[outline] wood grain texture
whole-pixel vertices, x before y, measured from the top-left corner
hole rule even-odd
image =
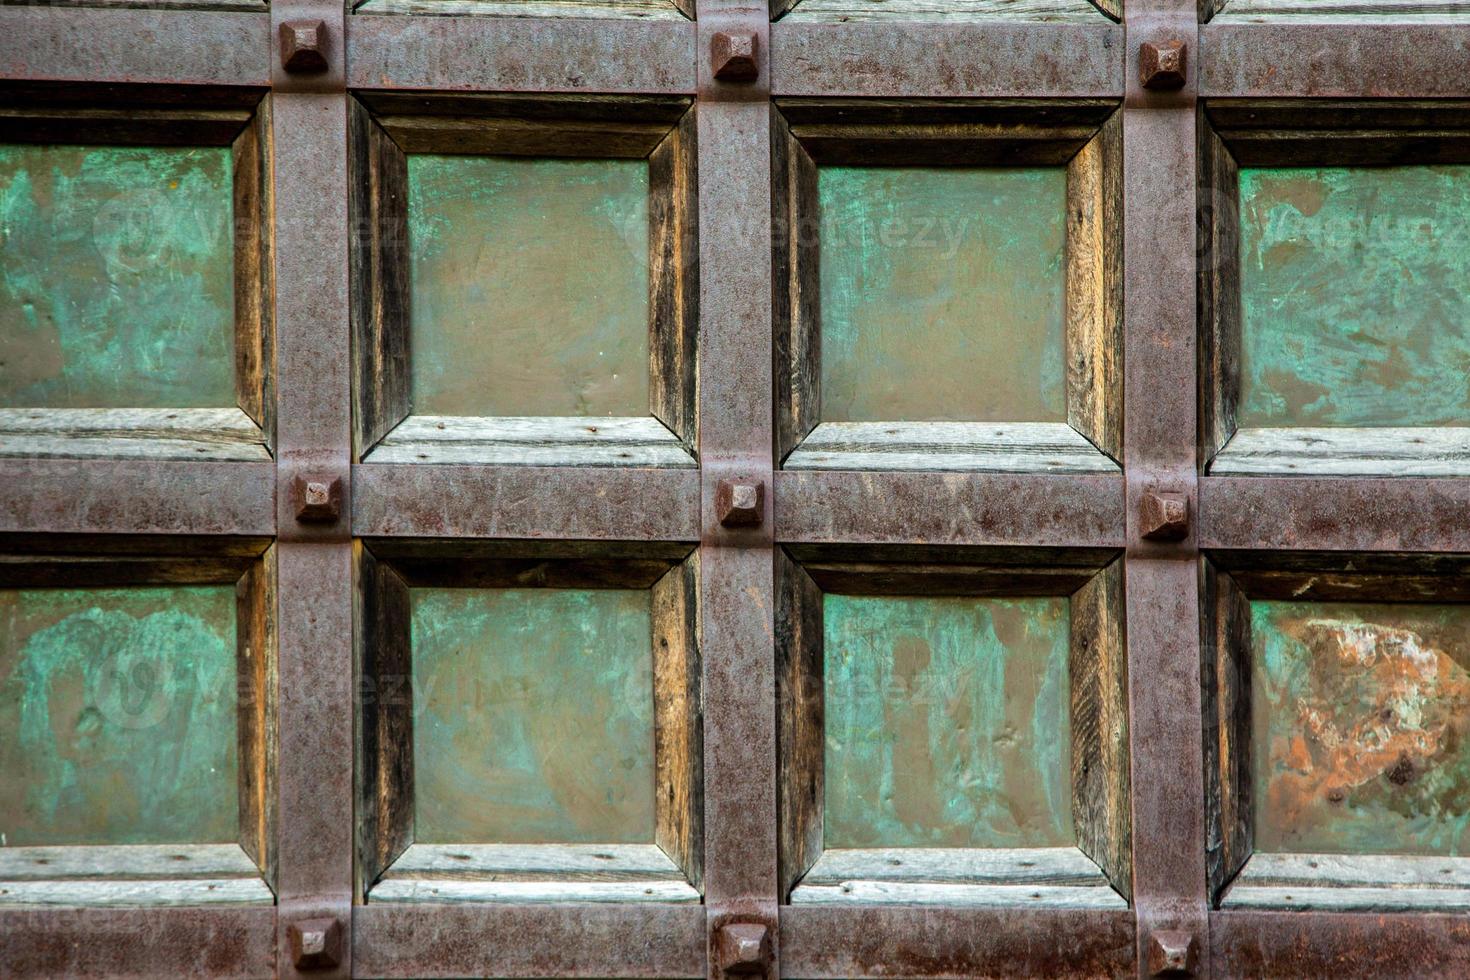
[[[1421,16],[1470,13],[1470,4],[1463,0],[1217,0],[1217,9],[1227,22],[1245,20],[1262,22],[1303,17],[1337,16],[1393,18],[1398,21]]]
[[[276,897],[260,878],[190,879],[166,878],[153,880],[133,879],[116,880],[76,879],[13,882],[0,880],[0,908],[73,907],[137,907],[231,905],[273,905]]]
[[[791,905],[825,905],[940,906],[962,908],[1012,909],[1023,908],[1080,909],[1127,909],[1127,902],[1112,889],[1104,885],[1089,887],[1042,885],[974,885],[957,883],[929,884],[860,880],[834,885],[800,885],[792,892]]]
[[[1456,912],[1470,909],[1470,859],[1404,855],[1283,854],[1259,853],[1252,856],[1221,902],[1221,908],[1264,909],[1313,909],[1341,911],[1413,912],[1418,911]]]
[[[682,442],[657,419],[646,417],[616,418],[543,417],[529,418],[505,417],[415,416],[410,416],[380,440],[363,462],[379,463],[470,464],[540,466],[630,466],[692,469],[696,464]]]
[[[274,265],[273,242],[274,216],[270,126],[270,99],[263,99],[248,126],[243,128],[232,146],[234,236],[235,384],[237,404],[266,434],[267,445],[273,445],[274,421]]]
[[[801,881],[803,885],[837,885],[847,881],[865,879],[912,883],[1020,884],[1024,885],[1107,886],[1107,881],[1097,865],[1078,848],[1070,847],[982,849],[948,848],[827,849]]]
[[[230,408],[130,409],[81,408],[0,409],[0,458],[126,458],[164,460],[270,461],[263,432],[241,409]]]
[[[349,190],[349,214],[355,234],[351,236],[351,323],[353,352],[354,432],[355,456],[362,457],[410,412],[408,202],[406,157],[361,103],[349,99],[349,147],[352,178]]]
[[[772,134],[773,262],[772,272],[775,289],[772,317],[776,398],[776,453],[784,461],[820,421],[821,389],[820,350],[819,220],[816,164],[791,131],[783,115],[774,105],[771,111]]]
[[[1252,773],[1251,680],[1252,667],[1250,602],[1232,577],[1206,561],[1202,572],[1202,606],[1205,612],[1202,633],[1201,664],[1205,814],[1207,838],[1206,869],[1209,893],[1214,902],[1250,857],[1254,846],[1254,781]]]
[[[354,12],[360,14],[395,15],[399,14],[459,16],[562,17],[587,18],[624,18],[654,20],[694,19],[686,0],[681,5],[679,0],[367,0],[356,5]]]
[[[499,156],[646,159],[670,133],[668,125],[660,120],[628,120],[603,118],[579,120],[559,120],[552,126],[544,120],[509,117],[474,117],[433,114],[398,114],[382,117],[381,124],[392,140],[406,153],[459,154],[489,154]]]
[[[554,903],[653,903],[698,904],[701,896],[688,882],[663,880],[645,881],[476,881],[442,880],[424,881],[406,878],[386,878],[373,888],[370,899],[374,903],[434,902],[447,904],[492,902],[524,904]]]
[[[357,579],[354,592],[355,666],[363,702],[355,715],[357,743],[357,852],[355,889],[359,899],[414,840],[415,805],[413,668],[411,662],[411,615],[408,587],[393,569],[359,544],[355,550]]]
[[[1127,654],[1124,627],[1123,562],[1116,560],[1075,593],[1070,599],[1071,759],[1072,808],[1078,848],[1100,867],[1114,888],[1125,898],[1131,896],[1132,856]]]
[[[231,152],[225,147],[42,146],[0,145],[0,220],[9,231],[0,271],[0,405],[11,407],[221,407],[234,405],[234,281]]]
[[[1396,477],[1449,477],[1470,475],[1470,426],[1430,427],[1343,427],[1239,428],[1211,463],[1210,473],[1220,475],[1385,476]]]
[[[1470,611],[1463,605],[1255,601],[1251,602],[1253,762],[1255,801],[1255,846],[1263,852],[1306,852],[1463,855],[1470,844],[1470,755],[1464,748],[1470,724],[1470,653],[1465,643]]]
[[[409,847],[385,874],[384,879],[491,881],[684,881],[684,872],[658,844],[415,844]]]
[[[1091,139],[1097,128],[1093,123],[1055,120],[1040,124],[1009,120],[939,118],[929,122],[903,117],[872,126],[862,119],[847,119],[844,114],[839,121],[791,121],[792,132],[820,167],[1063,167]]]
[[[1066,183],[1065,307],[1066,413],[1069,424],[1110,457],[1121,460],[1123,432],[1123,281],[1121,237],[1122,233],[1122,112],[1116,112],[1068,164]]]
[[[0,882],[72,879],[122,879],[247,878],[260,876],[256,863],[238,844],[191,844],[183,845],[49,846],[0,847]]]
[[[653,150],[648,160],[649,215],[650,411],[688,447],[698,446],[697,409],[697,362],[699,297],[696,114],[692,108]]]
[[[74,149],[116,147],[230,147],[242,129],[249,124],[253,103],[259,99],[258,92],[244,87],[229,95],[216,88],[205,88],[195,100],[141,94],[119,97],[116,86],[85,84],[67,85],[65,92],[21,84],[0,97],[0,142],[64,146]]]
[[[237,630],[234,588],[220,585],[0,590],[0,761],[0,832],[8,845],[207,843],[235,841],[239,831],[237,787]]]
[[[1199,179],[1198,206],[1203,239],[1197,270],[1196,285],[1201,320],[1199,335],[1199,380],[1200,396],[1199,459],[1204,466],[1227,444],[1236,428],[1236,415],[1240,397],[1241,318],[1240,293],[1238,168],[1230,152],[1201,110],[1197,118]]]
[[[651,589],[651,614],[654,666],[655,842],[696,889],[701,888],[703,873],[703,820],[704,814],[702,665],[699,648],[698,584],[699,560],[697,551],[666,574]]]
[[[237,688],[238,724],[238,754],[239,844],[247,856],[257,864],[266,882],[275,883],[276,740],[278,691],[278,649],[276,624],[277,582],[274,544],[249,569],[235,586],[239,682]]]
[[[892,20],[969,22],[994,18],[1001,18],[1045,22],[1081,22],[1096,21],[1100,11],[1116,6],[1115,2],[1103,0],[1097,6],[1082,0],[921,0],[777,0],[773,5],[773,18],[789,10],[792,18],[805,22],[830,23]],[[1117,10],[1109,10],[1115,20],[1118,16]]]
[[[775,626],[778,757],[777,789],[779,822],[779,879],[783,899],[818,858],[823,848],[824,766],[824,726],[822,592],[802,568],[782,549],[776,549],[776,604]]]
[[[1064,422],[823,422],[818,424],[786,460],[784,469],[1034,472],[1059,473],[1117,473],[1119,467],[1076,430]]]

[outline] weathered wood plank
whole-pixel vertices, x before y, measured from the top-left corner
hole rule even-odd
[[[947,847],[1065,846],[1075,842],[1071,793],[1068,661],[1068,601],[1064,598],[887,597],[826,594],[823,598],[825,733],[824,847],[942,846]]]
[[[839,885],[800,885],[791,893],[791,905],[865,905],[940,906],[964,908],[1012,908],[1019,907],[1085,909],[1127,908],[1127,902],[1106,884],[1090,887],[1026,885],[920,884],[863,880],[847,882]]]
[[[690,110],[649,155],[649,241],[651,413],[690,447],[698,445],[697,414],[697,368],[699,286],[698,275],[697,128],[695,111]]]
[[[1201,598],[1206,620],[1202,634],[1201,667],[1205,809],[1207,836],[1206,870],[1210,896],[1217,897],[1250,857],[1253,846],[1254,789],[1251,735],[1251,623],[1249,599],[1234,577],[1219,570],[1212,561],[1204,563]]]
[[[1201,395],[1200,460],[1206,464],[1230,439],[1235,430],[1241,383],[1241,311],[1239,247],[1240,238],[1239,169],[1232,155],[1201,110],[1197,115],[1198,156],[1200,171],[1197,201],[1205,248],[1197,264],[1196,284],[1201,320],[1199,362]]]
[[[649,417],[511,417],[415,416],[410,416],[381,440],[363,462],[390,463],[529,465],[628,466],[671,468],[693,468],[696,463],[680,440],[659,421]]]
[[[270,100],[264,99],[232,145],[234,237],[235,385],[237,404],[265,433],[268,444],[273,443],[275,390],[274,379],[275,342],[274,331],[274,273],[273,234],[274,210],[270,130]]]
[[[607,882],[686,881],[682,870],[658,845],[642,844],[431,844],[415,843],[384,874],[383,881],[402,879],[475,881],[598,881]]]
[[[407,903],[411,902],[464,903],[504,902],[522,904],[545,903],[662,903],[697,904],[701,900],[699,892],[686,882],[661,880],[616,882],[520,881],[473,881],[443,880],[423,881],[412,879],[393,878],[383,880],[373,888],[369,896],[369,903]]]
[[[232,905],[273,905],[276,898],[262,880],[254,878],[131,880],[120,881],[76,879],[36,881],[0,881],[0,908],[49,906],[54,907],[134,907]]]
[[[238,759],[239,839],[241,848],[257,864],[267,883],[275,883],[276,742],[278,691],[278,654],[276,625],[277,573],[275,546],[271,545],[236,584],[236,610],[239,684],[237,690],[238,722]]]
[[[1388,887],[1470,889],[1470,858],[1420,855],[1294,854],[1259,853],[1253,855],[1236,880],[1235,886],[1326,887]]]
[[[0,847],[0,882],[76,879],[186,879],[259,878],[260,871],[250,856],[238,844],[184,844],[178,845],[52,846]]]
[[[776,285],[772,317],[776,398],[776,434],[778,458],[785,459],[820,421],[820,299],[819,268],[820,242],[816,164],[792,133],[782,111],[772,106],[773,281]]]
[[[1441,889],[1419,888],[1250,886],[1233,888],[1226,894],[1220,906],[1225,909],[1284,909],[1317,911],[1394,912],[1470,912],[1470,889]]]
[[[974,471],[1080,473],[1116,473],[1119,466],[1065,422],[1000,423],[988,422],[823,422],[817,426],[786,460],[784,469]]]
[[[822,591],[802,567],[782,549],[777,549],[775,635],[778,753],[777,791],[779,818],[779,876],[783,898],[818,858],[823,848],[824,770],[824,695]]]
[[[1260,21],[1327,16],[1378,17],[1400,21],[1423,16],[1470,13],[1470,3],[1465,0],[1223,0],[1216,16],[1227,22],[1246,20]]]
[[[1439,427],[1351,427],[1239,428],[1210,465],[1210,473],[1220,475],[1381,476],[1417,477],[1445,477],[1470,475],[1470,427],[1457,426]]]
[[[270,461],[263,432],[242,410],[232,408],[168,408],[146,409],[75,408],[0,408],[0,458],[129,458],[231,461]]]
[[[949,848],[827,849],[802,879],[801,886],[836,885],[855,880],[934,884],[1107,886],[1107,880],[1098,866],[1076,847],[982,849]]]
[[[654,666],[654,750],[656,775],[655,798],[655,842],[677,865],[694,888],[701,887],[703,872],[703,825],[704,821],[702,665],[699,648],[698,590],[699,557],[696,551],[651,587],[651,613]]]
[[[627,120],[615,119],[559,120],[551,126],[545,120],[508,117],[462,117],[433,114],[422,115],[402,114],[382,117],[382,128],[405,153],[490,154],[501,156],[556,158],[605,158],[646,159],[669,133],[668,125],[658,120]]]
[[[669,0],[368,0],[357,5],[354,13],[389,15],[404,14],[420,15],[605,18],[624,18],[658,20],[681,20],[686,16]]]
[[[1096,22],[1100,15],[1098,9],[1084,0],[935,0],[798,0],[779,4],[792,12],[787,16],[806,22],[844,22],[892,20],[947,21],[965,22],[999,17],[1042,22]],[[778,17],[782,11],[777,9],[774,13]]]

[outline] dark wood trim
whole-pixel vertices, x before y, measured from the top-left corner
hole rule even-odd
[[[820,348],[819,225],[816,164],[793,134],[779,108],[771,108],[773,264],[773,296],[772,323],[775,394],[776,462],[781,463],[820,422],[821,373],[819,367]]]
[[[778,754],[777,761],[779,898],[787,902],[791,890],[819,857],[823,848],[824,780],[824,718],[823,607],[822,590],[784,548],[776,548],[775,592],[777,604],[775,619],[776,699]]]
[[[235,385],[239,407],[262,429],[268,446],[274,446],[275,385],[274,380],[274,263],[273,244],[275,221],[272,179],[270,97],[261,100],[248,125],[242,129],[232,144],[234,181],[235,349]]]
[[[1241,322],[1240,291],[1238,164],[1201,109],[1197,121],[1199,167],[1198,204],[1201,238],[1197,272],[1198,307],[1200,312],[1199,349],[1199,461],[1202,468],[1228,443],[1236,428],[1235,415],[1240,393]]]
[[[698,412],[697,379],[699,287],[698,275],[698,169],[696,109],[690,108],[649,154],[649,286],[650,409],[690,450],[698,446]]]
[[[698,598],[699,555],[696,550],[652,585],[651,608],[653,634],[656,792],[655,842],[678,865],[691,885],[700,890],[703,881],[704,817],[702,666],[699,645]]]
[[[1212,906],[1218,905],[1220,895],[1245,864],[1253,850],[1253,775],[1251,767],[1251,648],[1249,600],[1232,578],[1207,559],[1202,562],[1201,672],[1207,856],[1208,896]]]
[[[277,601],[275,545],[252,564],[237,584],[237,607],[239,740],[238,761],[241,848],[256,862],[266,883],[274,889],[276,869],[276,728],[278,696],[276,606]]]

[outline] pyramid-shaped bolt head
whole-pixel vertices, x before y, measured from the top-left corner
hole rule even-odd
[[[766,973],[771,959],[771,945],[768,927],[759,923],[730,923],[721,927],[716,934],[716,957],[722,974],[741,975],[758,975]]]
[[[1139,517],[1140,536],[1148,540],[1167,541],[1180,540],[1187,536],[1189,529],[1188,497],[1184,493],[1153,491],[1146,491],[1140,500]]]
[[[322,20],[295,20],[282,23],[279,31],[282,65],[287,72],[324,72],[328,67],[326,55],[326,26]]]
[[[288,941],[294,966],[299,970],[327,969],[338,966],[341,962],[341,926],[335,918],[301,920],[288,924]]]
[[[1182,88],[1186,80],[1187,44],[1182,40],[1173,39],[1159,42],[1145,42],[1140,46],[1139,67],[1141,85],[1152,90],[1172,90]]]
[[[1193,975],[1198,967],[1198,943],[1192,932],[1185,930],[1157,930],[1150,935],[1148,965],[1151,977],[1181,977]]]
[[[725,527],[748,527],[760,525],[763,519],[763,483],[759,481],[722,480],[717,484],[715,501],[718,521]]]
[[[729,32],[721,31],[713,34],[711,41],[711,61],[714,78],[724,81],[737,81],[752,80],[758,77],[759,69],[757,58],[758,38],[753,32]]]
[[[341,510],[342,484],[340,478],[326,478],[298,477],[294,482],[297,521],[303,522],[330,523],[339,519]]]

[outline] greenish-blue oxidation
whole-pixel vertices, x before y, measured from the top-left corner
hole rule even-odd
[[[648,590],[480,589],[418,588],[411,590],[414,703],[415,840],[438,843],[652,843],[655,823],[651,604]]]
[[[214,843],[237,840],[239,825],[237,783],[237,694],[235,594],[233,586],[151,586],[108,589],[0,590],[0,841],[7,845]]]
[[[830,595],[824,596],[825,784],[824,842],[827,847],[1037,847],[1074,844],[1070,782],[1069,610],[1067,598],[924,598]]]
[[[648,164],[642,159],[539,159],[474,156],[409,155],[409,227],[411,251],[411,408],[416,414],[474,416],[646,416],[649,412],[649,287]]]
[[[232,162],[229,148],[0,145],[0,407],[222,408],[234,405],[234,300]]]
[[[935,169],[826,167],[819,169],[820,256],[821,416],[824,421],[1064,421],[1065,169],[1060,167]]]
[[[1415,426],[1470,425],[1470,166],[1372,168],[1243,168],[1240,172],[1242,345],[1241,395],[1236,419],[1241,426]]]
[[[1257,601],[1251,603],[1253,655],[1252,688],[1255,848],[1263,852],[1470,855],[1470,607],[1460,605]]]

